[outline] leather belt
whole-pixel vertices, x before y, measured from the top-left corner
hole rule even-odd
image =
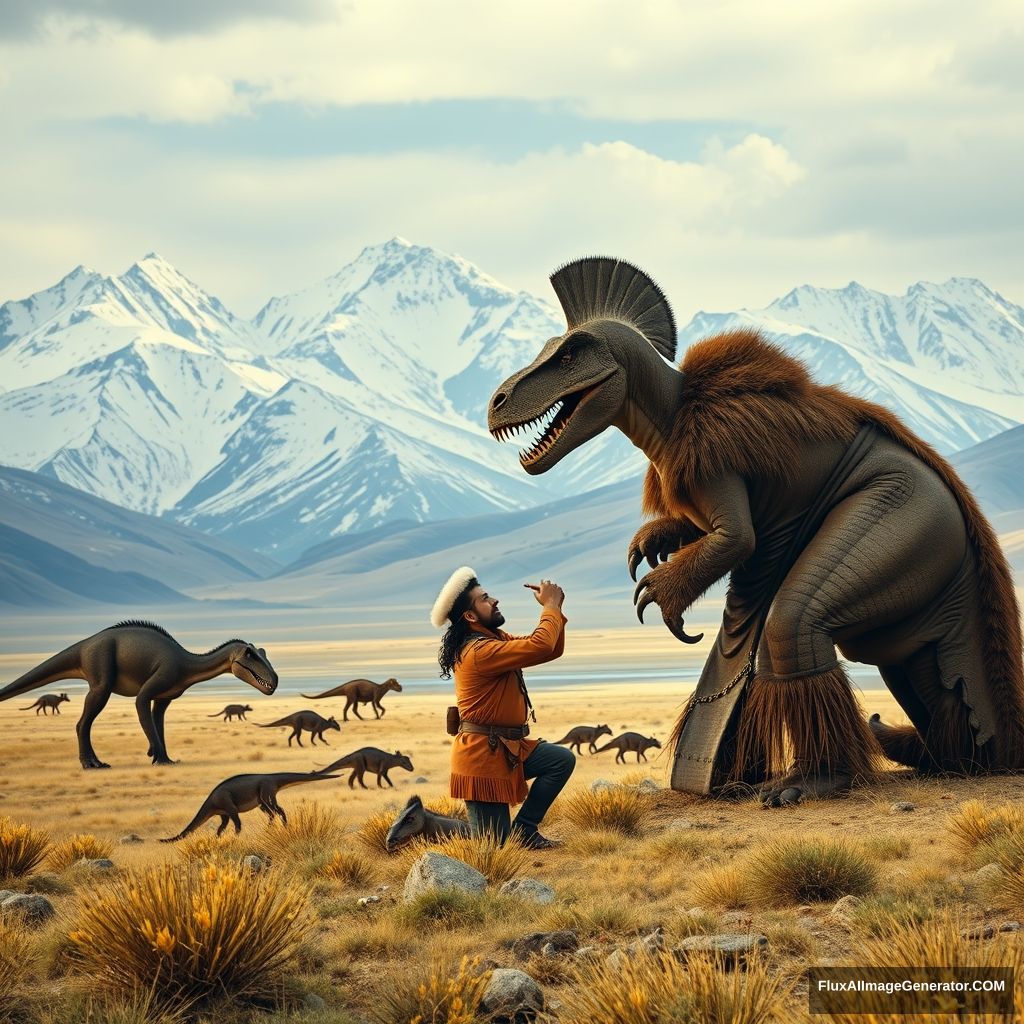
[[[458,731],[465,733],[483,734],[498,738],[518,740],[526,737],[529,733],[529,726],[525,724],[517,727],[511,727],[492,725],[485,725],[461,720]]]

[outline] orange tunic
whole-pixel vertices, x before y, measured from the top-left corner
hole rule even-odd
[[[454,669],[456,700],[462,720],[479,724],[518,727],[527,721],[527,708],[515,670],[549,662],[562,655],[564,648],[564,624],[568,621],[560,610],[543,608],[536,630],[528,636],[513,636],[505,632],[474,625],[473,629],[488,639],[468,643]],[[488,736],[484,734],[461,733],[452,741],[450,795],[457,799],[518,804],[526,798],[528,792],[522,764],[539,742],[531,739],[516,740],[502,739],[495,750],[490,749]],[[520,759],[515,769],[510,769],[503,746]]]

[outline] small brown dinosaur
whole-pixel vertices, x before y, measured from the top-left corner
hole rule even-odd
[[[59,705],[63,702],[71,702],[68,696],[65,692],[60,694],[46,694],[39,697],[35,703],[19,710],[30,710],[35,707],[37,716],[41,710],[46,717],[46,709],[50,709],[54,715],[60,714]]]
[[[225,721],[230,721],[236,716],[241,720],[245,720],[246,713],[254,709],[248,705],[231,704],[226,706],[222,711],[214,715],[206,716],[211,718],[223,716]]]
[[[377,774],[377,786],[382,788],[381,783],[382,778],[393,788],[393,784],[387,774],[392,767],[400,767],[412,772],[414,768],[410,758],[397,750],[392,754],[375,747],[363,747],[341,758],[321,771],[330,772],[350,766],[353,770],[348,782],[350,788],[354,788],[354,784],[357,780],[362,788],[368,788],[363,781],[363,775],[368,770]]]
[[[311,745],[315,745],[318,738],[326,745],[328,745],[323,733],[328,730],[340,731],[340,726],[333,717],[325,719],[316,712],[309,710],[303,710],[292,714],[273,723],[265,724],[255,723],[259,728],[290,727],[294,730],[288,737],[288,745],[291,746],[292,738],[296,739],[299,746],[303,746],[301,736],[303,730],[309,731],[311,735]]]
[[[164,737],[164,717],[169,704],[195,684],[229,672],[266,695],[274,693],[279,680],[263,649],[239,639],[230,640],[201,655],[184,649],[164,628],[147,621],[130,620],[118,623],[68,647],[0,689],[0,702],[61,679],[85,679],[90,686],[77,727],[80,762],[85,769],[110,768],[98,759],[91,742],[91,726],[113,694],[134,698],[140,723],[149,742],[148,753],[154,764],[171,764]]]
[[[432,840],[453,835],[467,836],[471,833],[467,820],[448,816],[433,812],[426,808],[419,797],[414,795],[409,800],[393,823],[385,839],[385,847],[390,853],[400,845],[416,837]]]
[[[193,819],[178,835],[159,840],[166,843],[176,841],[188,835],[214,816],[220,816],[221,821],[216,834],[221,836],[229,821],[234,824],[236,834],[241,832],[240,814],[259,807],[273,821],[276,813],[286,826],[287,820],[285,813],[277,801],[277,793],[280,789],[295,785],[339,777],[318,772],[306,773],[283,772],[270,774],[244,774],[231,777],[218,784],[208,796]]]
[[[624,752],[635,752],[637,756],[637,764],[642,759],[646,762],[645,750],[653,747],[661,749],[661,744],[657,739],[650,737],[645,737],[635,732],[627,732],[621,734],[598,749],[596,754],[612,748],[617,749],[616,763],[625,763]]]
[[[359,677],[317,695],[301,695],[307,699],[320,699],[336,696],[345,696],[346,703],[343,713],[343,721],[347,721],[347,712],[351,708],[356,716],[361,719],[358,709],[360,703],[369,703],[378,719],[384,716],[385,710],[381,704],[382,696],[390,690],[401,692],[403,686],[393,677],[380,684]]]
[[[607,724],[592,726],[578,726],[572,729],[561,739],[553,742],[560,745],[567,744],[578,754],[582,755],[581,744],[587,743],[590,754],[597,753],[596,742],[602,735],[612,736],[612,731]]]

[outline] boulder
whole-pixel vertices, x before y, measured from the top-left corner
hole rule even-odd
[[[986,886],[1000,882],[1004,876],[1003,868],[996,862],[992,862],[983,866],[973,873],[973,879],[976,883],[982,886]]]
[[[560,931],[531,933],[511,942],[510,947],[513,954],[518,960],[526,961],[532,953],[542,953],[549,946],[554,953],[570,953],[576,951],[580,945],[577,933],[569,930]],[[551,955],[550,952],[544,955]]]
[[[406,879],[404,891],[404,899],[407,903],[430,889],[454,888],[470,893],[479,894],[485,890],[487,883],[485,876],[475,869],[461,861],[429,850],[421,856],[412,866]]]
[[[852,913],[855,907],[861,903],[860,898],[851,894],[847,894],[838,899],[829,912],[828,919],[838,923],[844,926],[849,926],[852,920]]]
[[[242,865],[254,874],[260,874],[267,870],[268,865],[266,860],[258,854],[249,854],[242,859]]]
[[[5,913],[14,913],[19,914],[27,925],[35,927],[43,924],[56,914],[53,905],[45,896],[34,894],[14,894],[8,896],[0,904],[0,909]]]
[[[608,957],[606,963],[614,969],[621,970],[627,962],[640,956],[656,954],[665,949],[665,941],[663,932],[660,928],[641,938],[630,943],[624,948],[613,951]]]
[[[496,1022],[506,1022],[510,1024],[523,1024],[536,1019],[537,1014],[544,1010],[544,999],[542,991],[532,977],[520,970],[509,968],[498,968],[493,971],[481,1002],[481,1008]]]
[[[961,930],[960,935],[961,938],[969,941],[988,940],[994,937],[996,930],[993,925],[979,925],[977,927]]]
[[[552,903],[555,898],[555,892],[553,888],[542,882],[528,878],[511,879],[502,884],[499,891],[505,894],[509,894],[534,903],[544,905]]]
[[[655,780],[650,778],[645,778],[633,788],[642,792],[655,792],[660,791],[661,788]]]
[[[693,953],[719,955],[724,959],[727,965],[734,966],[742,964],[750,954],[767,947],[768,939],[764,934],[750,932],[742,934],[730,933],[687,937],[675,951],[677,956],[684,960]]]
[[[1009,933],[1016,932],[1021,930],[1021,922],[1013,920],[1009,920],[1001,923],[998,928],[998,931],[1004,933]]]

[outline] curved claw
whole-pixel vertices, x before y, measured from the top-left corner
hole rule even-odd
[[[641,578],[634,590],[633,600],[634,606],[640,598],[642,590],[647,586],[648,580],[648,576],[645,576]]]
[[[653,595],[649,594],[645,594],[637,607],[638,620],[643,624],[643,614],[646,607],[651,604],[655,603],[655,599]]]
[[[628,557],[629,572],[632,580],[636,581],[636,570],[643,558],[643,555],[639,548],[631,548]]]

